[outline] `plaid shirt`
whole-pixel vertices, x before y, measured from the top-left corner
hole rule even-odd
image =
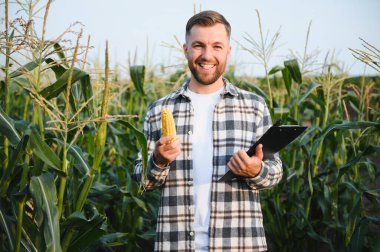
[[[259,190],[277,185],[282,176],[282,164],[277,154],[273,158],[263,161],[260,173],[255,178],[245,178],[224,182],[217,182],[228,170],[227,163],[233,154],[241,149],[246,150],[259,139],[271,125],[270,115],[264,100],[255,94],[242,90],[234,86],[225,79],[225,87],[220,102],[215,106],[213,118],[213,163],[209,236],[209,251],[262,251],[267,249],[259,195]],[[192,151],[193,111],[190,99],[186,96],[187,80],[181,88],[154,103],[148,110],[143,127],[143,131],[147,138],[150,156],[147,168],[146,177],[142,178],[142,168],[141,153],[136,161],[135,172],[137,179],[143,181],[143,185],[146,190],[161,187],[161,198],[158,217],[155,251],[194,251],[194,207],[193,190]],[[182,153],[164,169],[157,167],[153,162],[152,153],[156,142],[161,136],[161,110],[164,106],[172,110],[176,126],[177,136],[182,142]]]

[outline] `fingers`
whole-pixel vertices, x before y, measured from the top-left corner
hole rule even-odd
[[[248,160],[249,158],[245,151],[241,150],[240,150],[234,154],[231,158],[227,165],[229,169],[231,169],[235,174],[239,175],[241,174],[246,170],[249,163]]]
[[[164,137],[164,136],[162,137],[158,140],[156,144],[163,145],[165,145],[171,141],[171,140],[175,140],[175,137],[173,136],[166,136]],[[176,141],[172,141],[174,142]]]
[[[234,154],[233,155],[227,164],[228,168],[235,174],[239,176],[248,177],[254,177],[260,172],[262,164],[263,154],[263,149],[262,151],[263,146],[261,144],[256,147],[256,151],[254,156],[250,157],[249,157],[245,151],[241,150],[240,150]]]
[[[263,151],[263,146],[264,145],[260,144],[256,147],[256,150],[255,155],[258,159],[263,160],[263,154],[264,156]]]
[[[156,164],[162,167],[166,166],[166,165],[174,160],[181,153],[182,145],[179,139],[175,139],[175,141],[171,143],[166,143],[169,141],[174,139],[174,137],[172,136],[169,136],[165,137],[161,137],[156,143],[156,145],[154,151],[154,160]]]

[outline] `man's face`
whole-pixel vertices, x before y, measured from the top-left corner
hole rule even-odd
[[[186,38],[186,44],[183,45],[185,55],[188,61],[188,64],[192,74],[193,79],[199,83],[199,84],[208,85],[215,83],[222,75],[225,69],[227,60],[231,50],[228,35],[225,26],[219,23],[213,26],[205,27],[196,25],[191,28],[190,33]]]

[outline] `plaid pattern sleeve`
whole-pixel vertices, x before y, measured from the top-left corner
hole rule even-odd
[[[139,152],[138,157],[135,163],[135,175],[138,181],[141,181],[144,190],[151,190],[162,185],[164,183],[165,179],[169,172],[169,165],[164,168],[159,167],[154,163],[153,158],[153,151],[155,146],[155,142],[160,138],[161,134],[160,127],[157,127],[157,122],[161,120],[157,116],[153,117],[151,116],[151,112],[149,109],[144,121],[143,128],[143,132],[147,138],[149,158],[146,169],[146,177],[143,176],[144,172],[143,171],[142,158],[141,151]]]
[[[221,182],[217,181],[228,171],[227,163],[231,156],[240,149],[247,149],[270,127],[271,121],[267,106],[262,98],[252,93],[239,89],[225,80],[225,88],[220,101],[215,107],[213,118],[213,163],[210,222],[209,231],[209,251],[263,251],[267,249],[260,202],[259,197],[259,190],[273,186],[280,181],[282,174],[282,164],[277,155],[271,159],[264,161],[260,174],[254,178]],[[136,177],[142,180],[145,189],[151,189],[161,187],[161,197],[158,215],[156,234],[155,251],[194,251],[194,212],[193,189],[192,154],[193,112],[190,99],[186,95],[187,81],[179,90],[161,99],[151,106],[145,119],[143,130],[148,140],[148,150],[151,155],[156,141],[160,138],[161,132],[160,112],[163,107],[167,107],[172,110],[176,126],[177,136],[182,142],[182,153],[169,166],[163,169],[155,166],[151,156],[149,161],[145,176],[142,176],[141,154],[137,159],[135,169]]]
[[[272,159],[268,159],[264,161],[263,160],[261,172],[254,178],[250,178],[246,180],[249,186],[253,189],[264,189],[272,187],[277,184],[278,184],[282,177],[283,173],[282,167],[282,163],[280,159],[278,154],[276,153]],[[256,135],[256,139],[260,139],[263,134],[270,128],[271,124],[271,120],[269,111],[265,103],[263,103],[264,108],[263,109],[263,116],[259,123],[257,127]]]

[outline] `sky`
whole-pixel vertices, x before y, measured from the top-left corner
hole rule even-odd
[[[137,52],[137,64],[143,64],[149,55],[149,65],[154,66],[162,64],[166,66],[178,64],[183,58],[181,52],[163,46],[164,43],[173,45],[177,45],[176,36],[183,44],[186,21],[194,14],[194,6],[198,10],[215,10],[225,16],[232,26],[232,52],[229,63],[235,64],[238,72],[251,75],[263,75],[263,68],[253,56],[241,49],[241,45],[250,46],[244,39],[246,33],[256,39],[260,38],[256,10],[260,13],[263,32],[271,37],[279,30],[280,35],[277,46],[269,62],[270,68],[276,65],[282,65],[284,60],[291,58],[291,52],[303,54],[308,27],[311,21],[308,47],[308,53],[314,53],[319,52],[317,59],[318,63],[322,63],[327,53],[339,62],[344,70],[353,75],[378,73],[354,58],[348,48],[363,49],[360,38],[364,39],[376,47],[380,49],[380,33],[378,27],[380,23],[380,0],[374,0],[287,0],[217,0],[162,0],[158,1],[148,0],[55,0],[52,4],[49,12],[46,35],[47,39],[56,37],[73,23],[77,21],[82,22],[84,35],[81,42],[85,45],[88,35],[91,35],[91,44],[94,48],[89,53],[89,60],[102,59],[104,54],[105,41],[108,40],[112,64],[128,65],[128,58]],[[9,12],[14,12],[17,8],[14,3]],[[41,19],[35,22],[42,23]]]

